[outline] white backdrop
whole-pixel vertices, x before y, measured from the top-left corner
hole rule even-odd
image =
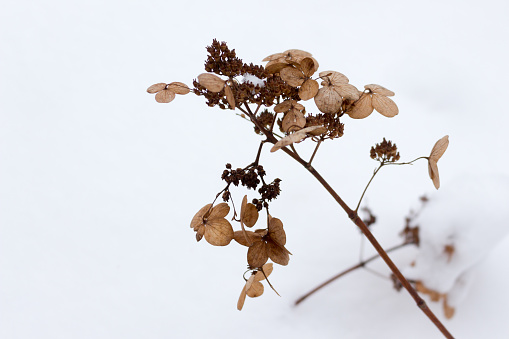
[[[443,186],[460,172],[508,172],[506,127],[509,122],[505,91],[509,52],[507,46],[509,5],[504,1],[329,1],[256,2],[94,1],[3,1],[0,23],[0,338],[249,338],[286,336],[296,338],[422,338],[441,337],[431,323],[424,317],[407,294],[394,292],[389,282],[362,270],[346,277],[297,307],[292,307],[294,299],[329,276],[358,261],[359,233],[316,181],[281,153],[261,155],[269,178],[282,178],[282,194],[271,210],[284,222],[292,258],[288,267],[276,267],[270,279],[283,297],[268,291],[261,298],[248,300],[242,313],[235,309],[245,267],[245,250],[239,246],[219,248],[196,242],[188,224],[197,210],[210,201],[223,186],[220,176],[226,162],[240,168],[253,161],[259,142],[250,125],[230,112],[207,108],[202,97],[180,95],[170,105],[157,104],[145,89],[153,83],[179,81],[192,85],[192,79],[204,71],[205,47],[215,38],[229,43],[246,62],[260,63],[265,56],[292,48],[307,50],[320,62],[321,70],[332,69],[346,74],[357,87],[376,82],[396,92],[400,115],[389,120],[376,113],[364,121],[345,120],[345,137],[322,146],[314,165],[349,204],[355,204],[376,164],[369,157],[369,148],[385,136],[396,142],[405,161],[428,153],[436,140],[449,133],[451,145],[439,164]],[[506,288],[509,241],[505,239],[479,267],[479,276],[455,317],[444,324],[459,338],[508,338],[509,293]],[[404,217],[420,195],[434,190],[424,162],[412,166],[383,169],[365,199],[380,219],[374,230],[384,246],[396,245]],[[412,261],[413,251],[405,249],[393,256],[403,266]],[[372,267],[386,274],[384,265],[376,262]],[[441,318],[440,305],[432,305]]]

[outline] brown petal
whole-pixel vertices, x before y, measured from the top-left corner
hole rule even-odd
[[[349,80],[346,76],[339,72],[333,71],[325,71],[319,73],[319,77],[323,78],[327,77],[332,85],[348,84]]]
[[[282,53],[285,57],[286,59],[290,59],[294,61],[300,62],[303,59],[307,57],[311,57],[312,55],[311,53],[297,49],[289,49],[291,50],[286,50],[286,51]]]
[[[246,287],[244,284],[244,286],[239,297],[237,305],[237,309],[240,311],[241,311],[245,302],[246,296],[247,295],[246,291]]]
[[[261,270],[255,273],[254,278],[255,281],[261,281],[263,280],[271,274],[273,270],[273,264],[271,263],[267,263],[262,267],[263,273]]]
[[[290,66],[286,63],[274,61],[270,61],[265,67],[265,71],[269,74],[271,74],[280,73],[282,69],[283,69]]]
[[[372,105],[374,109],[383,115],[387,117],[393,117],[397,115],[399,111],[397,105],[389,98],[385,96],[381,95],[375,93],[375,94],[372,95]]]
[[[282,53],[277,53],[270,55],[267,57],[266,57],[262,60],[263,62],[270,61],[282,58],[286,54]]]
[[[249,289],[247,289],[247,295],[252,298],[258,297],[262,295],[264,291],[264,289],[263,285],[259,282],[258,281],[254,281],[251,285]]]
[[[277,218],[270,218],[269,225],[268,230],[269,228],[269,235],[271,239],[275,241],[281,245],[285,245],[286,243],[286,236],[285,232],[283,228],[283,224],[281,220]]]
[[[198,211],[193,218],[190,225],[191,228],[195,228],[203,224],[203,218],[211,206],[213,204],[207,204]]]
[[[245,233],[242,231],[235,231],[234,234],[234,240],[240,244],[247,247],[251,246],[254,242],[261,241],[262,237],[262,236],[254,232],[250,231],[245,231]]]
[[[434,160],[436,163],[440,159],[446,150],[449,144],[448,134],[442,138],[436,142],[430,154],[430,159]]]
[[[436,189],[439,189],[440,185],[440,182],[438,168],[436,161],[429,159],[428,162],[428,170],[430,178],[431,178]]]
[[[204,86],[206,89],[212,92],[220,92],[223,88],[225,84],[225,81],[213,74],[205,73],[198,75],[198,80],[200,84],[200,85]]]
[[[352,100],[355,101],[359,99],[361,94],[358,89],[354,86],[350,84],[340,84],[338,85],[334,85],[334,90],[336,90],[340,96],[346,99]]]
[[[231,109],[235,109],[235,99],[232,91],[230,87],[231,86],[225,85],[225,94],[227,101],[231,108]]]
[[[305,57],[300,63],[300,67],[302,71],[303,74],[307,77],[311,77],[315,71],[315,63],[313,59],[309,57]]]
[[[258,211],[255,205],[248,203],[246,207],[245,214],[244,213],[243,221],[246,227],[253,227],[256,223],[258,219],[259,215]]]
[[[279,113],[285,112],[289,111],[292,107],[292,101],[294,101],[289,99],[277,104],[274,108],[274,112]]]
[[[167,88],[177,94],[184,95],[189,93],[190,91],[189,87],[185,84],[181,82],[173,82],[169,84]]]
[[[360,99],[355,102],[353,106],[350,110],[346,112],[351,118],[357,119],[361,119],[365,118],[371,114],[373,110],[371,99],[371,95],[364,93],[360,98]]]
[[[365,89],[371,90],[371,92],[379,94],[385,96],[393,96],[396,94],[382,86],[375,84],[364,85]]]
[[[227,203],[220,203],[212,208],[210,215],[209,214],[208,219],[224,218],[229,212],[230,208]]]
[[[204,236],[207,241],[212,245],[217,246],[224,246],[230,243],[234,236],[234,232],[232,227],[230,223],[225,219],[214,219],[208,221],[205,227],[205,232]]]
[[[147,90],[148,93],[152,93],[150,94],[156,93],[166,88],[167,83],[156,83],[158,84],[151,85]]]
[[[288,264],[289,262],[289,251],[285,248],[270,240],[267,244],[267,249],[268,255],[272,261],[279,264],[284,266]]]
[[[293,129],[300,129],[304,127],[306,123],[306,118],[305,120],[304,114],[296,109],[292,109],[288,112],[287,112],[282,122],[282,130],[286,132],[290,131]]]
[[[155,94],[155,100],[160,103],[168,103],[172,101],[175,97],[175,93],[169,90],[165,89],[161,91]]]
[[[285,146],[302,141],[307,135],[307,133],[311,133],[313,131],[317,129],[322,128],[322,126],[313,126],[305,128],[304,128],[294,133],[290,134],[285,137],[281,139],[271,148],[271,152],[274,152]]]
[[[293,87],[297,87],[303,84],[305,77],[301,71],[293,67],[287,67],[283,69],[282,69],[280,73],[280,77],[291,86]]]
[[[249,265],[253,268],[261,267],[267,262],[268,258],[268,256],[266,247],[266,243],[263,241],[258,241],[260,242],[256,242],[251,246],[249,248],[247,254],[247,260]]]
[[[314,98],[315,103],[319,110],[324,113],[335,113],[339,111],[341,107],[342,99],[340,95],[334,90],[333,86],[326,86],[319,89],[317,94]]]
[[[299,89],[299,97],[303,100],[305,101],[310,99],[316,96],[317,93],[319,88],[318,82],[312,79],[307,79],[302,85]]]

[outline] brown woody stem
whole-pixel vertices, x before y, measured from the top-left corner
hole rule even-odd
[[[375,249],[393,273],[415,301],[417,305],[442,333],[446,338],[450,339],[454,338],[446,328],[429,308],[424,300],[420,297],[416,291],[403,275],[374,236],[366,225],[359,216],[357,212],[351,209],[321,175],[308,163],[299,156],[285,147],[281,149],[308,170],[322,185],[343,209],[355,225],[359,228]],[[278,141],[272,133],[259,124],[248,105],[246,105],[247,111],[243,111],[251,120],[267,137],[267,141],[274,144]]]

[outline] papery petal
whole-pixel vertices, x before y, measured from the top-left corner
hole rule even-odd
[[[399,110],[396,104],[389,98],[385,96],[381,95],[374,93],[376,94],[372,94],[372,104],[373,108],[381,114],[387,117],[392,117],[396,116],[399,112]]]
[[[208,221],[205,227],[205,232],[204,236],[207,241],[212,245],[217,246],[224,246],[229,244],[234,237],[234,232],[232,227],[230,223],[225,219],[214,219]]]

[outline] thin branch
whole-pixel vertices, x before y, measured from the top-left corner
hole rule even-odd
[[[382,162],[381,162],[379,166],[374,172],[371,178],[367,184],[363,192],[355,209],[355,212],[357,212],[360,206],[362,200],[370,184],[378,172],[384,165],[386,163]]]
[[[314,158],[317,152],[317,151],[323,140],[321,137],[317,144],[309,161],[308,162],[309,165],[311,165],[312,161]]]
[[[363,267],[370,262],[380,257],[378,254],[376,254],[369,258],[335,275],[319,285],[295,301],[295,305],[298,305],[310,296],[328,285],[336,280],[357,269]],[[386,254],[396,250],[401,248],[412,243],[408,242],[404,242],[404,243],[397,245],[386,250]]]

